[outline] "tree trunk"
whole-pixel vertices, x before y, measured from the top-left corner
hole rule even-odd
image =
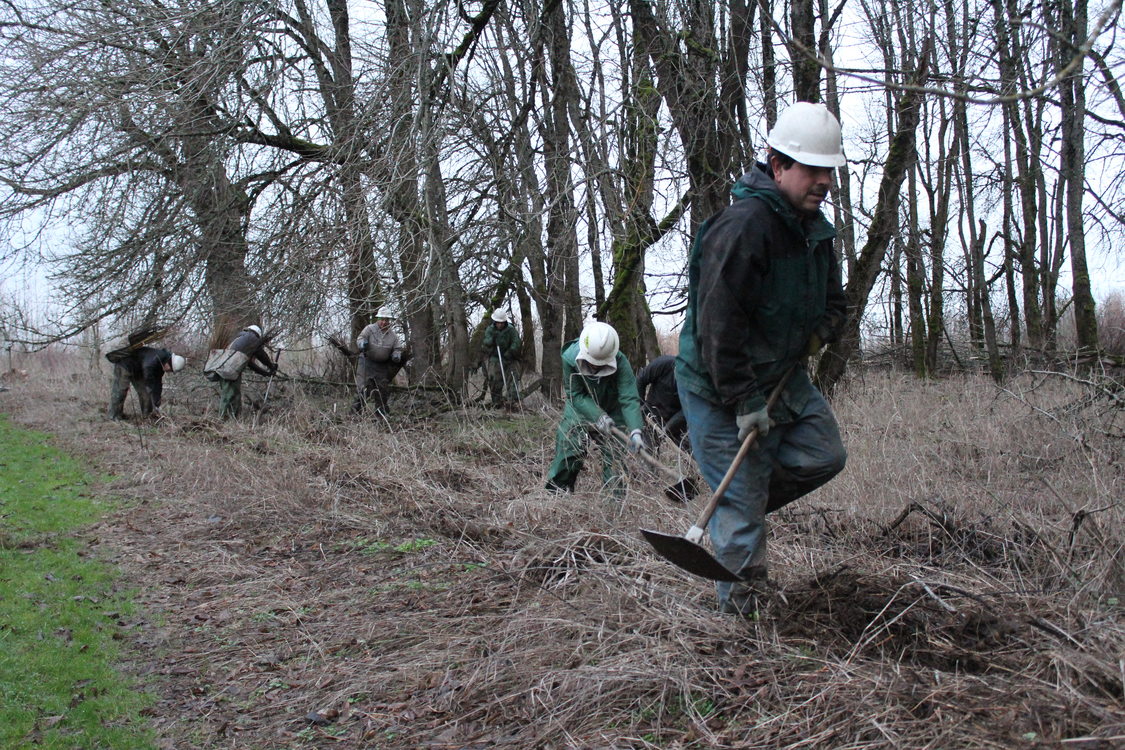
[[[918,222],[918,201],[912,198],[908,203],[908,227],[906,247],[906,276],[910,337],[910,346],[912,369],[918,377],[928,376],[926,361],[926,327],[924,309],[924,271]],[[915,164],[908,173],[911,195],[917,196],[917,168]]]
[[[790,38],[787,46],[792,65],[794,95],[798,101],[819,102],[821,98],[820,91],[820,65],[814,53],[817,47],[816,42],[814,4],[816,0],[790,0]]]
[[[1037,239],[1036,222],[1039,211],[1036,204],[1036,174],[1039,170],[1034,163],[1035,157],[1029,147],[1028,131],[1037,125],[1029,118],[1024,122],[1020,114],[1020,101],[1004,103],[1004,114],[1009,126],[1007,130],[1015,146],[1016,184],[1020,199],[1023,229],[1018,248],[1021,271],[1024,313],[1029,346],[1040,350],[1043,345],[1043,330],[1039,299],[1039,275],[1036,266]],[[1023,81],[1020,70],[1023,53],[1018,24],[1013,24],[1010,19],[1019,17],[1019,9],[1013,0],[993,0],[996,33],[1003,94],[1012,94],[1019,90]]]
[[[859,349],[862,318],[892,235],[897,231],[897,211],[900,189],[909,167],[915,157],[915,133],[920,115],[922,94],[914,89],[907,89],[896,106],[898,127],[892,139],[878,194],[878,198],[867,239],[844,290],[848,300],[849,314],[841,339],[829,346],[826,355],[821,357],[816,376],[817,382],[822,391],[831,392],[845,373],[848,361]],[[925,80],[929,61],[931,38],[927,37],[922,46],[915,71],[910,79],[916,84]]]
[[[388,45],[393,66],[388,77],[390,128],[386,143],[389,165],[389,183],[386,188],[385,208],[398,224],[397,248],[403,288],[401,311],[406,335],[412,350],[412,377],[425,383],[433,382],[438,377],[438,359],[433,312],[428,295],[427,276],[429,269],[424,212],[419,197],[419,155],[415,142],[418,115],[413,104],[417,93],[418,67],[421,63],[419,51],[414,48],[412,27],[417,8],[407,7],[408,0],[388,0],[386,5]]]
[[[622,160],[618,170],[621,178],[618,184],[624,189],[620,219],[615,225],[612,252],[615,274],[613,286],[603,306],[598,308],[597,317],[608,321],[618,331],[622,350],[632,363],[640,365],[659,354],[659,344],[645,293],[644,270],[645,251],[661,236],[652,215],[660,101],[646,57],[642,52],[634,52],[632,60],[632,90],[626,94]]]
[[[1076,68],[1060,83],[1060,174],[1066,179],[1066,228],[1071,247],[1071,264],[1077,349],[1079,353],[1098,351],[1098,329],[1087,263],[1082,211],[1085,187],[1084,140],[1085,104],[1084,57],[1079,57]],[[1059,3],[1061,34],[1070,43],[1059,45],[1059,73],[1078,54],[1087,34],[1087,0],[1074,0],[1073,4]]]

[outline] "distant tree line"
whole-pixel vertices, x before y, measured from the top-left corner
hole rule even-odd
[[[1125,216],[1125,99],[1117,77],[1124,65],[1115,41],[1121,0],[1088,7],[1088,2],[821,0],[626,0],[604,3],[555,0],[383,0],[350,4],[343,0],[119,0],[11,0],[1,8],[0,213],[6,263],[47,263],[69,306],[59,337],[106,319],[191,320],[216,329],[266,319],[297,336],[363,328],[383,304],[397,309],[413,345],[415,378],[459,388],[472,370],[479,314],[509,304],[522,319],[526,361],[552,395],[559,391],[559,350],[591,314],[616,326],[628,355],[639,363],[659,353],[653,317],[682,309],[686,253],[696,227],[728,202],[729,185],[752,165],[779,110],[793,100],[824,101],[844,122],[849,165],[838,172],[832,204],[853,315],[847,335],[822,358],[818,376],[831,386],[860,352],[861,334],[879,307],[886,340],[908,348],[919,375],[935,371],[952,315],[966,321],[970,340],[998,379],[1006,367],[999,351],[1053,352],[1065,308],[1073,310],[1078,348],[1095,351],[1099,339],[1085,251],[1119,241]]]

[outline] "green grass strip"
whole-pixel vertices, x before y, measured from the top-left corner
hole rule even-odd
[[[115,639],[119,619],[128,617],[132,610],[128,597],[114,591],[115,570],[90,556],[88,545],[76,534],[109,509],[91,497],[88,484],[93,480],[80,464],[51,446],[46,435],[16,428],[0,415],[0,748],[129,748],[155,748],[154,738],[139,712],[154,701],[151,695],[135,690],[133,682],[114,670],[122,653]]]

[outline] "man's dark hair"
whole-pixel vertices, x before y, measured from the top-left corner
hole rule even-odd
[[[784,170],[789,168],[797,161],[790,156],[771,147],[768,152],[767,163],[772,171],[773,165],[773,159],[776,157],[779,161],[780,168]]]

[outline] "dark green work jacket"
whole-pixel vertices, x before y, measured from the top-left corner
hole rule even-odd
[[[835,231],[821,213],[802,221],[778,187],[764,165],[760,164],[732,187],[734,202],[707,221],[698,232],[689,261],[689,305],[679,341],[676,378],[686,389],[743,415],[764,407],[767,393],[789,367],[804,356],[813,332],[827,343],[836,339],[846,317],[846,301],[842,288],[839,262],[833,247]],[[804,368],[799,367],[784,391],[783,400],[797,411],[803,406],[812,387]]]

